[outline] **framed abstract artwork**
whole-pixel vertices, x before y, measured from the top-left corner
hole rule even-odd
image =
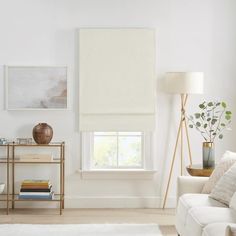
[[[68,102],[67,95],[67,67],[63,66],[5,66],[6,90],[6,108],[9,110],[34,110],[67,109]]]

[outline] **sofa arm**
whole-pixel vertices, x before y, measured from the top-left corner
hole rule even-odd
[[[200,177],[184,176],[180,176],[178,177],[177,190],[177,196],[178,198],[182,195],[186,193],[201,193],[202,189],[204,185],[207,181],[210,178],[206,177]]]

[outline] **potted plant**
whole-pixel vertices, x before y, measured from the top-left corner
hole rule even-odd
[[[189,128],[194,128],[195,127],[197,131],[199,131],[204,140],[203,145],[203,168],[211,168],[215,166],[214,142],[216,138],[223,139],[223,131],[228,127],[231,122],[232,112],[228,110],[225,102],[204,102],[199,105],[199,112],[195,113],[195,114],[188,117],[189,121]]]

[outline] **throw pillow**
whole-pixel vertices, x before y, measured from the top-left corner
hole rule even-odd
[[[219,201],[227,205],[229,205],[229,203],[233,195],[236,191],[236,162],[220,179],[212,190],[209,196],[214,199]]]
[[[209,194],[212,190],[215,185],[218,181],[224,174],[236,161],[236,153],[228,151],[226,151],[219,163],[216,167],[215,169],[209,178],[209,179],[205,184],[203,188],[202,193],[207,194]]]
[[[229,206],[230,208],[236,211],[236,192],[235,192],[232,197],[230,201]]]

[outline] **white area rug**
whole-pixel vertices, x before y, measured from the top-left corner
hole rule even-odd
[[[55,225],[19,224],[0,224],[0,236],[160,236],[162,235],[157,224],[62,224],[58,225],[54,224]]]

